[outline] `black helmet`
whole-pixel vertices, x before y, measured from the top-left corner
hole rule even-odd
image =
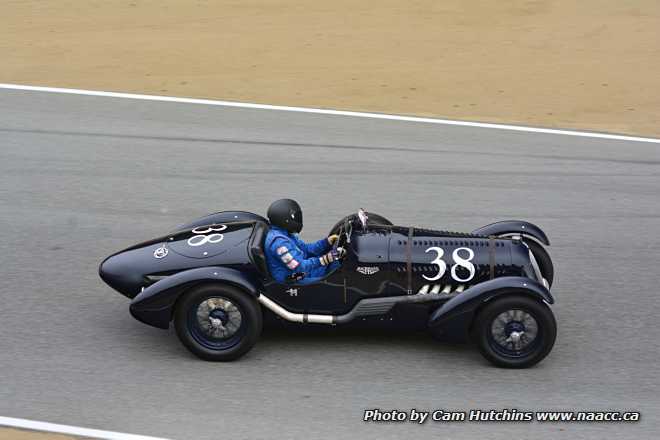
[[[302,210],[299,204],[295,200],[289,199],[281,199],[272,203],[268,209],[267,215],[272,225],[280,227],[291,233],[298,233],[302,230],[303,224]]]

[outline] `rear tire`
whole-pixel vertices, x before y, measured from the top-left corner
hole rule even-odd
[[[179,300],[175,312],[174,320],[176,332],[181,342],[187,349],[200,358],[209,361],[231,361],[239,358],[246,353],[253,347],[262,331],[262,315],[261,310],[256,300],[239,289],[227,285],[209,284],[194,288],[188,292]]]
[[[556,323],[553,313],[545,303],[525,296],[506,296],[492,301],[479,312],[474,321],[472,337],[482,355],[496,366],[507,368],[524,368],[531,367],[545,358],[552,350],[556,337]]]

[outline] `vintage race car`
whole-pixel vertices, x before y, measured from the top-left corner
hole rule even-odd
[[[341,236],[336,244],[347,250],[341,265],[318,283],[307,285],[277,283],[269,275],[262,245],[270,227],[268,221],[259,215],[241,211],[218,212],[180,226],[173,232],[106,257],[99,267],[100,276],[108,285],[131,299],[130,313],[141,322],[164,329],[173,321],[180,340],[191,352],[203,359],[215,361],[229,361],[242,356],[255,344],[262,330],[264,317],[307,325],[385,325],[427,331],[439,339],[473,341],[488,360],[499,366],[517,368],[528,367],[542,360],[552,349],[556,334],[556,322],[549,306],[554,301],[549,289],[553,281],[553,264],[543,245],[550,243],[541,228],[524,221],[497,222],[466,233],[461,233],[394,225],[382,216],[361,211],[339,221],[329,232]]]

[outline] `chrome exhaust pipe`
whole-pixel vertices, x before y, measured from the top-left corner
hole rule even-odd
[[[387,313],[397,304],[427,302],[435,300],[451,298],[462,291],[463,286],[460,286],[453,294],[446,292],[446,287],[442,292],[436,293],[427,293],[428,289],[422,293],[422,288],[419,294],[399,296],[361,299],[348,313],[341,315],[327,315],[294,313],[287,310],[261,293],[257,299],[261,304],[283,319],[293,322],[323,324],[344,324],[362,316],[379,315]]]
[[[294,313],[287,310],[265,296],[262,293],[258,298],[259,302],[277,315],[284,319],[292,322],[309,323],[329,324],[333,324],[334,315],[325,315],[303,314]]]

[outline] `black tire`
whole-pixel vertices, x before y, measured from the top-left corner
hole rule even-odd
[[[386,225],[390,226],[394,224],[384,217],[374,213],[366,212],[367,217],[368,215],[367,225]],[[353,221],[357,218],[357,214],[352,214],[343,218],[334,225],[331,229],[328,235],[336,234],[346,221],[347,220]]]
[[[546,357],[553,347],[556,337],[556,323],[553,313],[545,303],[525,296],[512,295],[499,298],[486,305],[477,315],[473,324],[472,339],[476,344],[481,354],[489,361],[497,366],[507,368],[526,368],[534,365]],[[521,311],[532,317],[536,325],[536,333],[531,341],[520,338],[520,345],[516,348],[513,342],[503,343],[504,338],[511,339],[511,330],[519,332],[521,324],[523,333],[531,334],[533,330],[532,322],[526,319],[518,321],[513,320],[500,328],[500,324],[505,321],[500,316],[513,316],[524,317],[525,315],[511,311]]]
[[[552,260],[550,256],[543,246],[534,240],[529,239],[524,241],[529,247],[535,258],[538,264],[541,274],[546,280],[550,286],[552,286],[554,277],[554,266]]]
[[[232,286],[216,284],[208,284],[194,288],[188,292],[178,301],[174,316],[175,329],[180,340],[185,347],[200,358],[209,361],[231,361],[237,359],[249,351],[256,342],[262,331],[262,312],[256,300],[241,290]],[[220,321],[219,327],[213,327],[212,320],[216,323]],[[208,317],[203,317],[208,309]],[[236,311],[239,315],[237,319]]]

